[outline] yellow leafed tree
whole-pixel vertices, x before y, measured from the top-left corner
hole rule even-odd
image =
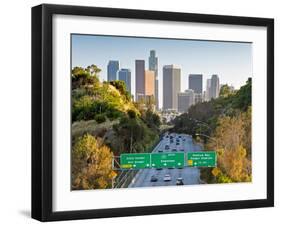
[[[112,153],[108,147],[104,145],[101,139],[97,139],[89,134],[87,134],[78,139],[74,145],[72,151],[72,190],[91,189],[111,188],[112,178],[116,176],[115,172],[112,169]]]
[[[213,137],[209,144],[209,148],[220,148],[218,155],[217,161],[218,165],[218,169],[213,170],[212,174],[220,181],[222,182],[226,181],[225,178],[234,182],[246,182],[251,181],[251,154],[250,156],[251,148],[251,122],[250,112],[245,112],[233,117],[224,116],[219,119],[218,124]],[[221,180],[219,179],[224,178]]]

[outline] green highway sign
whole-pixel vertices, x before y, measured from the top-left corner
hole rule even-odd
[[[176,167],[184,167],[185,163],[184,153],[151,153],[151,167],[157,168]]]
[[[121,168],[128,169],[133,169],[131,168],[139,169],[146,168],[150,168],[150,154],[148,153],[140,153],[136,154],[121,154],[120,159]]]
[[[205,151],[203,152],[187,152],[187,166],[194,167],[216,167],[217,163],[217,159],[216,152],[214,151]]]

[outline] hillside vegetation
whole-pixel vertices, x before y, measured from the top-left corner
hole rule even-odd
[[[100,82],[98,77],[101,70],[95,65],[91,65],[86,68],[78,67],[73,68],[72,73],[72,189],[111,188],[112,178],[117,175],[113,171],[111,163],[113,156],[118,156],[122,153],[135,152],[146,152],[150,150],[158,139],[160,121],[159,116],[154,113],[149,109],[144,109],[140,108],[138,103],[133,102],[132,98],[128,91],[123,81]],[[104,166],[99,170],[95,170],[101,166]]]
[[[191,134],[197,141],[205,144],[205,150],[216,150],[218,155],[216,168],[201,168],[201,175],[202,179],[209,183],[245,182],[251,181],[251,141],[251,116],[252,112],[251,105],[251,90],[252,83],[250,77],[244,86],[243,86],[238,90],[233,90],[227,85],[221,86],[220,95],[217,99],[213,99],[209,101],[196,104],[191,107],[188,112],[177,117],[173,122],[175,126],[174,126],[173,130],[177,132]]]

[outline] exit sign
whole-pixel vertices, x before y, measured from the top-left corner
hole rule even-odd
[[[217,163],[217,156],[215,151],[205,151],[203,152],[188,152],[187,155],[187,166],[194,167],[216,167]]]
[[[134,168],[136,169],[149,168],[150,166],[150,154],[148,153],[138,153],[134,154],[121,154],[120,158],[121,168],[126,169],[130,169]]]
[[[151,167],[160,168],[175,167],[173,168],[180,167],[184,167],[185,163],[184,159],[184,153],[152,153],[151,156]]]

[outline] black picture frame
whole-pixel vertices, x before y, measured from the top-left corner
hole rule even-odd
[[[43,4],[32,8],[32,218],[42,221],[71,220],[75,219],[98,218],[130,216],[140,215],[161,214],[201,211],[237,209],[247,208],[268,207],[274,206],[274,19],[230,16],[182,13],[111,8],[90,7]],[[118,18],[139,19],[188,22],[220,24],[225,25],[236,25],[261,26],[267,28],[267,140],[267,198],[254,200],[217,202],[186,204],[178,204],[123,208],[119,208],[88,210],[79,210],[56,212],[52,210],[52,121],[52,97],[53,99],[52,88],[52,19],[54,14],[75,15],[105,17]]]

